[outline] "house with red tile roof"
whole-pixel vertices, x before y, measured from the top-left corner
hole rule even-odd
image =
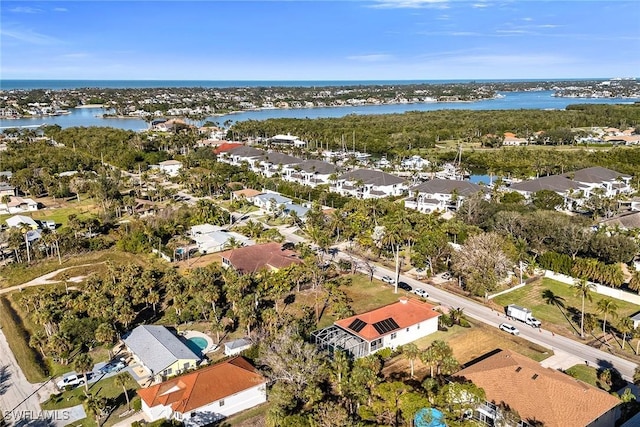
[[[243,357],[239,356],[223,362],[204,368],[189,373],[137,391],[142,401],[142,410],[146,418],[150,421],[154,421],[162,419],[175,419],[183,422],[186,427],[205,426],[224,418],[266,402],[266,386],[267,380]]]
[[[557,370],[543,367],[536,361],[509,350],[501,350],[459,371],[455,376],[467,380],[484,389],[487,402],[474,410],[474,418],[484,422],[488,425],[494,425],[493,420],[500,415],[500,404],[505,404],[518,413],[525,425],[543,425],[547,427],[557,427],[578,426],[599,427],[614,426],[620,415],[620,399]]]
[[[263,244],[236,248],[226,251],[220,253],[223,266],[233,268],[238,272],[242,274],[248,274],[255,273],[261,270],[277,270],[288,267],[294,264],[299,264],[303,262],[294,251],[286,249],[279,243],[272,242]]]
[[[400,297],[399,301],[368,312],[337,321],[332,326],[316,331],[312,335],[313,340],[320,348],[332,352],[338,350],[344,351],[356,358],[368,356],[384,348],[395,348],[436,332],[438,328],[438,318],[441,313],[435,310],[435,306],[415,298]]]
[[[233,149],[244,145],[240,143],[227,142],[223,142],[223,143],[219,145],[213,150],[214,154],[219,155],[219,154],[227,152]]]

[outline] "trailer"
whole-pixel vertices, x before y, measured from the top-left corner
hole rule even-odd
[[[507,316],[511,318],[527,324],[533,327],[538,328],[541,326],[541,322],[534,317],[533,316],[531,310],[517,305],[512,304],[507,307],[506,312]]]

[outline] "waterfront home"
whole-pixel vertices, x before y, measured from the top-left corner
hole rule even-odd
[[[219,161],[231,164],[231,165],[240,166],[244,164],[247,164],[251,170],[259,171],[259,167],[257,165],[259,160],[265,153],[266,151],[243,145],[242,146],[234,147],[225,151],[221,152],[218,158]]]
[[[362,199],[379,198],[402,195],[408,188],[405,180],[397,176],[380,171],[367,169],[357,169],[338,176],[335,184],[330,187],[330,191],[336,192],[344,196],[350,196]]]
[[[360,314],[336,321],[333,325],[312,333],[312,339],[321,349],[333,352],[337,350],[343,351],[355,358],[365,357],[384,348],[390,348],[394,349],[436,332],[438,328],[438,319],[440,315],[435,306],[414,298],[400,297],[397,302]]]
[[[210,425],[224,418],[266,402],[266,385],[267,381],[244,357],[239,356],[137,391],[142,400],[142,410],[146,418],[151,421],[156,421],[162,419],[173,419],[183,423],[187,427],[205,426]]]
[[[254,171],[268,177],[272,177],[276,175],[282,176],[285,167],[291,167],[294,165],[300,164],[302,160],[296,157],[277,152],[269,152],[265,152],[265,153],[257,159],[257,164],[254,164]]]
[[[431,162],[428,160],[416,155],[402,161],[401,166],[402,169],[413,170],[423,170],[431,165]]]
[[[232,268],[241,274],[252,274],[264,270],[277,270],[288,267],[294,264],[299,264],[303,262],[294,251],[285,248],[279,243],[272,242],[263,244],[236,248],[220,253],[223,267]]]
[[[627,194],[633,192],[630,182],[632,178],[630,175],[622,174],[616,171],[602,167],[588,167],[590,168],[581,169],[577,171],[562,175],[589,188],[589,194],[601,194],[605,196],[610,197],[622,194]]]
[[[575,181],[560,175],[549,176],[533,179],[511,184],[506,190],[518,192],[524,196],[526,200],[530,200],[533,194],[541,190],[553,191],[564,198],[564,205],[568,206],[570,202],[574,202],[578,205],[582,204],[584,200],[590,196],[590,186]]]
[[[538,362],[510,350],[500,350],[488,357],[484,357],[455,374],[457,378],[469,381],[485,390],[486,402],[478,406],[473,413],[473,418],[487,425],[494,425],[496,419],[500,417],[501,404],[515,411],[526,425],[543,425],[547,427],[564,427],[568,425],[577,426],[600,427],[614,426],[620,415],[620,399],[606,392],[572,377],[556,369],[542,367]]]
[[[135,361],[141,365],[152,381],[167,377],[171,377],[198,366],[202,358],[194,353],[186,344],[164,326],[156,325],[142,325],[137,327],[124,337],[123,342]]]
[[[434,179],[409,188],[409,193],[411,197],[405,200],[405,207],[411,209],[417,210],[424,213],[430,213],[436,211],[445,211],[449,209],[456,210],[460,207],[466,198],[474,194],[485,191],[485,189],[479,185],[467,181],[440,179]]]
[[[297,136],[293,136],[289,134],[285,135],[279,134],[269,139],[269,143],[275,145],[291,146],[298,147],[304,147],[308,144],[304,141],[300,140]]]

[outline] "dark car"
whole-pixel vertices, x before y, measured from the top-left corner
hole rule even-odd
[[[411,292],[413,288],[408,284],[405,282],[399,282],[397,287],[408,292]]]

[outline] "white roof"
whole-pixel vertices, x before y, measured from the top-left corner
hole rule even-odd
[[[23,224],[35,229],[39,227],[35,220],[30,217],[21,215],[16,215],[7,219],[6,218],[6,222],[9,227],[19,227]]]
[[[175,166],[180,165],[181,167],[182,163],[180,161],[174,160],[166,160],[168,161],[159,162],[159,166]]]

